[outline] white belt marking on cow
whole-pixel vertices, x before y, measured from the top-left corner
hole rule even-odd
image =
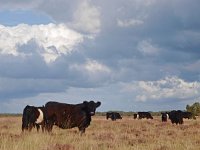
[[[39,113],[39,115],[35,123],[39,124],[40,123],[43,121],[44,116],[42,111],[40,110],[42,109],[38,109]]]
[[[139,119],[139,115],[137,113],[137,119]]]
[[[169,119],[169,115],[167,113],[166,116],[167,114],[167,119]]]

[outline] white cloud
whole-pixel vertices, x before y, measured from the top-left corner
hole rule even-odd
[[[140,51],[142,54],[147,55],[157,55],[159,53],[160,49],[156,46],[152,44],[151,40],[142,40],[142,41],[138,43],[137,47],[138,51]]]
[[[138,26],[143,24],[144,22],[142,20],[136,19],[123,20],[117,19],[117,25],[120,27],[125,27]]]
[[[139,101],[157,100],[168,99],[177,99],[187,100],[198,99],[196,98],[200,97],[200,93],[198,92],[200,89],[200,82],[187,82],[175,76],[171,76],[173,77],[167,77],[163,79],[156,81],[140,81],[129,84],[124,85],[123,91],[130,92],[134,92],[138,93],[136,96],[136,100]]]
[[[8,27],[1,25],[0,28],[0,53],[3,54],[11,54],[16,56],[19,55],[24,55],[20,50],[21,46],[26,45],[31,41],[33,41],[43,50],[32,49],[32,51],[35,51],[39,53],[43,56],[45,61],[48,63],[55,60],[57,58],[61,55],[71,53],[77,45],[83,42],[83,36],[80,34],[70,29],[66,26],[64,24],[60,24],[56,25],[55,24],[41,25],[31,25],[22,24],[12,27]]]
[[[86,64],[85,65],[85,69],[92,73],[102,72],[106,72],[109,73],[110,71],[110,69],[106,66],[97,62],[98,61],[92,60],[88,60]]]
[[[92,4],[91,5],[89,0],[84,0],[83,2],[82,0],[78,6],[78,7],[73,15],[74,19],[72,23],[71,24],[77,29],[84,32],[89,33],[96,33],[100,32],[101,23],[100,18],[100,10]]]
[[[80,64],[77,63],[70,66],[70,70],[73,70],[80,76],[79,79],[83,80],[79,82],[86,84],[83,86],[88,86],[88,85],[93,87],[94,86],[101,86],[107,84],[107,83],[112,81],[112,73],[111,69],[107,66],[101,63],[96,60],[91,59],[87,59],[84,63]]]
[[[95,75],[93,74],[106,73],[110,73],[111,71],[108,67],[102,64],[95,60],[88,59],[84,64],[75,64],[71,65],[71,69],[74,69],[84,72],[86,71],[87,73],[91,74]]]

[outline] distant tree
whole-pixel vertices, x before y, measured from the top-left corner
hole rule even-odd
[[[191,105],[187,105],[186,108],[187,111],[192,113],[194,117],[195,116],[198,116],[200,113],[200,103],[199,102],[195,102],[195,103],[190,106]]]

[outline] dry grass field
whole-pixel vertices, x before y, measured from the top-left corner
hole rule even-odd
[[[53,132],[50,134],[41,132],[37,133],[35,128],[29,133],[21,134],[21,117],[13,117],[0,117],[0,150],[200,150],[200,117],[196,120],[184,120],[184,125],[172,125],[170,122],[164,123],[161,122],[160,118],[156,118],[152,120],[135,120],[130,117],[125,117],[121,120],[113,121],[107,120],[103,117],[97,116],[93,117],[91,124],[86,130],[85,134],[81,136],[80,135],[77,128],[64,130],[54,127]]]

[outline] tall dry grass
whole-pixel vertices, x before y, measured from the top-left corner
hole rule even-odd
[[[37,133],[36,129],[29,133],[21,134],[21,117],[0,117],[0,150],[200,150],[200,118],[196,120],[184,120],[184,125],[173,125],[169,122],[165,123],[161,123],[160,118],[156,118],[152,120],[135,120],[131,117],[125,117],[121,120],[113,121],[104,119],[106,117],[101,117],[93,117],[91,124],[86,130],[85,134],[81,136],[80,135],[77,128],[64,130],[54,127],[53,132],[50,134],[41,132]]]

